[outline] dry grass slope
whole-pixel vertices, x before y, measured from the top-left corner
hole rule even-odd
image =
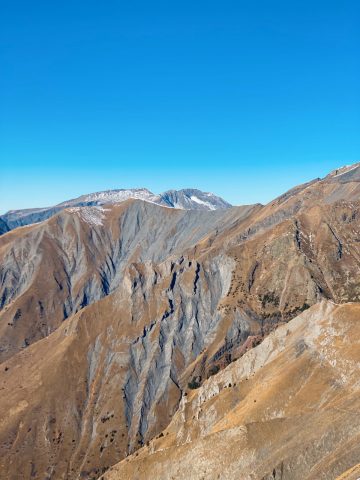
[[[360,305],[354,304],[337,305],[324,301],[278,329],[266,338],[263,343],[247,353],[240,359],[210,379],[198,390],[183,398],[179,410],[161,437],[153,440],[145,447],[113,468],[101,478],[108,480],[147,479],[181,479],[302,480],[335,479],[360,458],[359,379],[358,367],[360,359]],[[355,478],[353,475],[339,478]],[[355,473],[351,469],[347,475]]]

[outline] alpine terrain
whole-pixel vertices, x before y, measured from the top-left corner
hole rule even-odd
[[[0,234],[17,227],[39,222],[47,219],[59,212],[67,208],[73,207],[96,206],[107,204],[117,204],[129,199],[138,199],[169,207],[181,209],[210,210],[222,209],[231,207],[231,205],[219,197],[213,194],[194,189],[172,190],[157,195],[144,188],[137,189],[125,189],[111,190],[84,195],[75,199],[69,200],[51,207],[27,209],[25,210],[13,210],[0,217]]]
[[[335,170],[325,177],[297,186],[265,205],[232,206],[213,194],[191,189],[154,194],[145,189],[113,190],[86,195],[48,208],[11,211],[0,217],[0,479],[13,480],[96,480],[158,479],[315,480],[358,479],[360,468],[360,163]]]

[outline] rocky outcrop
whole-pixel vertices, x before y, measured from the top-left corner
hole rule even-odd
[[[354,304],[336,305],[330,302],[322,302],[272,333],[261,344],[245,354],[242,358],[208,380],[196,391],[183,396],[179,408],[167,429],[138,452],[111,469],[101,478],[109,480],[144,479],[208,479],[297,480],[334,479],[357,462],[360,454],[360,424],[356,414],[359,403],[359,378],[358,371],[360,335],[359,323],[360,305]]]

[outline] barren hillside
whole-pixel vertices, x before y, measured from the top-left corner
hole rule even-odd
[[[251,478],[258,479],[336,478],[358,462],[349,445],[358,437],[356,420],[350,428],[356,410],[358,322],[360,295],[360,165],[339,169],[326,177],[295,188],[264,206],[256,205],[213,210],[180,210],[137,199],[100,205],[67,207],[41,223],[16,228],[0,237],[0,443],[1,470],[5,479],[96,479],[119,461],[112,478],[139,478],[140,472],[154,472],[142,478]],[[333,450],[340,440],[349,455]],[[330,457],[337,459],[338,467],[331,466]]]

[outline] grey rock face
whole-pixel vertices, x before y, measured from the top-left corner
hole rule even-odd
[[[8,230],[9,232],[9,228],[6,222],[0,218],[0,235],[7,232]]]
[[[60,322],[78,311],[115,291],[124,280],[124,272],[128,265],[135,262],[145,263],[150,262],[158,264],[170,257],[177,258],[208,234],[215,235],[237,220],[250,214],[254,207],[235,207],[231,209],[214,211],[186,210],[171,210],[171,215],[160,206],[148,202],[132,201],[116,219],[112,230],[102,224],[102,215],[112,211],[95,207],[84,207],[80,209],[72,209],[61,212],[54,218],[47,222],[41,223],[28,230],[23,230],[14,243],[6,240],[7,236],[3,236],[4,253],[0,268],[0,311],[22,296],[22,302],[34,321],[25,325],[21,336],[15,339],[16,330],[7,328],[0,345],[3,354],[7,356],[21,346],[26,338],[28,343],[33,343],[57,328]],[[43,285],[39,291],[36,301],[28,289],[39,282]],[[10,307],[6,314],[11,325],[14,313]]]
[[[332,183],[339,183],[360,182],[360,164],[358,163],[356,164],[342,167],[331,172],[326,178],[326,180]]]
[[[175,263],[168,262],[162,266],[162,276],[170,278],[170,283],[164,294],[168,303],[168,307],[160,318],[155,318],[139,337],[130,345],[130,361],[124,391],[127,423],[129,427],[129,452],[133,451],[138,440],[145,442],[159,425],[157,409],[170,390],[176,391],[178,399],[176,403],[180,400],[184,386],[181,378],[184,370],[200,353],[203,349],[211,344],[215,337],[221,318],[218,306],[221,299],[229,289],[233,260],[224,256],[219,256],[210,262],[194,263],[182,257]],[[136,296],[143,298],[150,294],[149,286],[138,275],[136,283],[140,287],[131,293],[136,305]],[[147,271],[147,278],[156,278]],[[184,359],[183,363],[178,361],[179,356]]]
[[[212,193],[202,191],[195,189],[184,189],[182,190],[170,190],[161,194],[162,199],[169,207],[184,209],[207,210],[213,210],[230,208],[232,205]]]

